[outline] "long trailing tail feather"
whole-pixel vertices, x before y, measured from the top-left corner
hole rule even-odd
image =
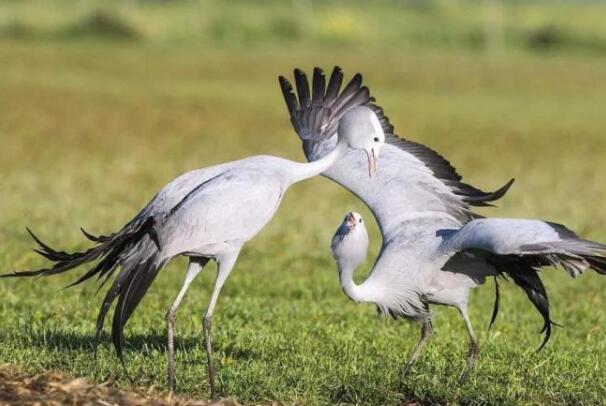
[[[544,323],[540,332],[544,334],[544,339],[538,350],[543,349],[552,335],[552,326],[562,326],[550,319],[549,302],[547,292],[539,276],[539,268],[547,266],[561,267],[573,277],[575,277],[589,269],[606,276],[606,245],[583,239],[561,224],[546,223],[558,233],[560,240],[528,244],[519,247],[519,254],[504,255],[492,254],[490,261],[502,276],[509,277],[524,291],[529,299],[542,316]],[[490,325],[494,323],[498,309],[499,294],[497,285],[494,310]]]
[[[500,299],[500,289],[498,279],[498,278],[495,274],[494,278],[495,294],[495,299],[493,308],[493,312],[489,323],[488,330],[490,332],[496,320],[499,311]]]
[[[97,320],[94,344],[95,358],[97,353],[97,347],[104,323],[105,317],[113,302],[118,298],[112,326],[112,340],[119,358],[124,366],[123,352],[124,342],[123,330],[126,323],[152,283],[162,266],[159,260],[160,245],[155,229],[155,222],[153,216],[145,217],[140,215],[115,234],[95,236],[81,228],[82,234],[96,245],[86,251],[70,253],[56,250],[43,242],[28,228],[27,230],[39,247],[33,250],[54,263],[53,267],[36,270],[32,270],[0,275],[0,277],[29,277],[54,275],[67,272],[86,263],[98,261],[93,267],[66,287],[70,287],[80,284],[96,275],[102,288],[120,266],[121,270],[104,297]]]
[[[69,271],[86,263],[91,262],[101,257],[105,257],[101,262],[103,266],[94,268],[74,284],[80,283],[106,268],[109,262],[117,262],[119,259],[118,255],[131,245],[139,241],[144,235],[153,233],[154,221],[153,217],[150,217],[141,223],[137,224],[128,224],[121,232],[109,237],[93,237],[104,240],[86,251],[70,253],[55,250],[43,242],[27,227],[27,231],[40,247],[33,251],[55,263],[51,268],[46,268],[38,270],[23,271],[0,275],[0,277],[22,277],[45,276],[55,275]]]
[[[527,269],[521,269],[508,272],[509,275],[518,286],[523,289],[529,299],[543,318],[544,324],[540,331],[541,334],[544,334],[544,338],[537,351],[542,350],[549,341],[552,334],[552,325],[557,325],[557,323],[553,322],[550,317],[549,299],[545,288],[538,274],[537,270],[533,268]]]
[[[96,236],[88,232],[83,228],[81,227],[80,229],[83,235],[89,240],[93,242],[100,243],[106,242],[106,241],[110,239],[114,235],[106,236],[100,235]]]
[[[123,336],[124,327],[135,309],[144,296],[150,286],[160,270],[161,266],[157,266],[155,259],[151,259],[146,263],[136,272],[130,272],[124,288],[120,292],[119,298],[114,313],[112,325],[112,340],[117,353],[123,363],[123,357],[124,335]]]
[[[551,320],[548,294],[539,276],[538,269],[542,266],[549,264],[539,257],[525,257],[514,255],[495,255],[490,256],[489,261],[497,270],[502,277],[510,279],[525,292],[528,298],[537,310],[543,319],[543,326],[539,333],[544,334],[544,338],[537,351],[539,351],[547,344],[551,337],[552,331],[552,325],[559,325]],[[495,276],[495,302],[491,319],[489,326],[489,331],[495,321],[499,310],[499,303],[500,297],[497,279]]]

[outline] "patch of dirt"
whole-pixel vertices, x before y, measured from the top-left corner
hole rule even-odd
[[[211,402],[178,396],[169,397],[165,394],[160,394],[152,389],[148,391],[122,390],[110,381],[100,384],[93,384],[83,378],[74,378],[60,372],[49,372],[33,375],[24,373],[14,366],[4,364],[0,369],[0,405],[100,405],[104,406],[117,405],[147,405],[162,406],[167,405],[190,406],[208,406]],[[232,400],[226,399],[211,404],[221,406],[237,406],[240,404]]]

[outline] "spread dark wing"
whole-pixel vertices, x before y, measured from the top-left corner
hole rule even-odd
[[[361,105],[370,107],[377,115],[386,136],[386,143],[381,152],[378,177],[369,185],[361,181],[364,177],[364,156],[349,153],[347,157],[336,164],[325,175],[350,190],[364,201],[373,211],[381,225],[387,225],[387,218],[380,218],[382,212],[392,214],[400,208],[399,212],[424,211],[444,211],[462,221],[473,217],[468,206],[485,206],[503,196],[512,184],[513,179],[495,192],[485,192],[464,182],[453,166],[442,156],[426,146],[397,136],[382,108],[376,104],[367,87],[362,85],[362,74],[356,74],[342,91],[343,73],[339,67],[335,67],[326,87],[324,71],[315,67],[311,89],[305,74],[296,68],[294,74],[298,97],[289,81],[283,77],[278,78],[295,129],[302,140],[304,152],[309,160],[315,160],[331,150],[334,145],[338,121],[349,108]],[[382,199],[376,199],[376,194],[380,194]]]
[[[334,68],[327,86],[324,71],[316,67],[313,74],[312,89],[311,93],[307,78],[304,72],[298,69],[294,70],[295,83],[299,97],[297,98],[289,81],[281,75],[279,81],[291,119],[292,124],[302,140],[316,142],[336,134],[338,120],[352,107],[369,104],[370,96],[368,88],[362,85],[362,75],[356,74],[341,92],[343,73],[339,67]]]
[[[540,349],[547,343],[551,334],[551,327],[553,323],[550,318],[548,297],[538,273],[540,268],[549,265],[560,266],[574,277],[590,269],[602,275],[606,275],[606,245],[583,239],[563,225],[536,220],[516,219],[480,219],[468,223],[463,227],[449,235],[444,241],[448,251],[455,252],[443,268],[456,273],[469,274],[473,262],[484,261],[486,265],[493,268],[498,274],[511,277],[514,282],[526,292],[527,296],[543,317],[544,323],[542,331],[546,334]],[[498,296],[491,324],[494,322],[498,308]]]

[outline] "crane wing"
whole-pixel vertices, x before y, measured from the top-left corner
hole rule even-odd
[[[343,73],[339,67],[335,67],[326,86],[325,73],[319,68],[314,69],[311,93],[307,78],[301,70],[295,69],[294,73],[297,95],[288,80],[281,76],[279,81],[294,129],[302,140],[304,151],[308,160],[313,161],[328,153],[335,146],[338,121],[347,110],[355,106],[369,106],[377,115],[386,136],[386,143],[382,149],[377,176],[371,182],[367,181],[366,163],[362,155],[350,153],[323,174],[351,191],[367,204],[374,214],[385,237],[402,221],[402,217],[416,211],[436,211],[445,212],[463,222],[474,217],[468,206],[485,206],[503,196],[512,184],[513,180],[494,192],[486,192],[465,183],[455,169],[445,158],[426,146],[397,136],[383,109],[376,104],[367,87],[362,85],[362,75],[356,74],[341,92]]]
[[[209,246],[225,244],[241,245],[255,235],[272,218],[278,207],[282,197],[282,185],[280,180],[263,171],[250,168],[232,168],[203,181],[183,197],[166,215],[158,224],[158,235],[162,249],[167,257],[190,252],[204,254],[198,250]]]
[[[473,220],[457,231],[445,230],[437,233],[446,236],[442,246],[447,252],[482,251],[493,254],[491,259],[511,257],[522,257],[533,258],[535,266],[550,265],[561,265],[571,276],[575,277],[588,269],[593,269],[597,272],[606,274],[606,245],[580,238],[573,232],[562,225],[538,220],[489,218]]]
[[[606,245],[582,239],[563,225],[536,220],[491,218],[473,220],[459,230],[442,230],[437,233],[443,237],[442,249],[447,253],[454,254],[444,266],[444,270],[456,273],[467,274],[470,263],[484,262],[487,270],[493,269],[497,274],[509,277],[522,289],[543,318],[544,324],[541,332],[545,334],[540,350],[549,340],[554,322],[550,318],[549,302],[547,293],[538,273],[540,268],[549,265],[562,266],[573,278],[589,268],[601,274],[606,274]],[[495,321],[498,310],[499,296],[498,289],[491,324]]]

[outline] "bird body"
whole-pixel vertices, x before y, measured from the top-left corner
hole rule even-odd
[[[182,254],[214,257],[230,246],[239,247],[256,235],[274,215],[278,208],[285,192],[292,183],[291,174],[285,175],[286,168],[295,167],[292,162],[268,156],[258,156],[186,174],[167,185],[158,195],[158,204],[152,203],[152,211],[161,215],[156,227],[160,243],[162,260]],[[161,198],[165,195],[170,197],[165,200]],[[179,200],[174,199],[175,194],[179,196]]]
[[[375,111],[386,135],[386,142],[381,154],[381,170],[371,184],[361,184],[360,156],[349,154],[322,174],[349,190],[366,204],[376,219],[383,238],[381,249],[371,273],[363,283],[356,285],[350,277],[355,269],[347,255],[338,256],[343,291],[355,302],[375,302],[380,313],[423,322],[421,339],[410,355],[407,369],[413,364],[432,332],[430,304],[451,305],[460,311],[470,338],[470,350],[465,371],[460,378],[465,379],[474,366],[479,350],[468,313],[469,289],[484,283],[489,276],[506,276],[522,289],[543,318],[545,335],[541,348],[549,339],[553,322],[550,317],[548,295],[538,273],[539,267],[558,263],[574,276],[590,268],[600,273],[606,268],[602,245],[581,239],[563,226],[536,220],[502,219],[483,219],[472,211],[471,206],[488,206],[507,192],[513,179],[495,192],[485,192],[464,182],[453,166],[443,157],[426,146],[397,136],[389,120],[362,82],[362,76],[356,73],[340,94],[339,90],[343,77],[341,70],[335,66],[325,93],[335,95],[330,103],[317,104],[313,102],[324,90],[324,71],[315,67],[312,81],[313,95],[310,96],[308,79],[302,71],[295,70],[294,75],[297,91],[295,96],[289,81],[280,76],[280,83],[293,126],[302,141],[302,148],[308,160],[313,161],[322,158],[336,142],[334,128],[330,123],[342,114],[344,104],[366,106]],[[495,278],[496,294],[491,326],[497,316],[499,305],[498,279]],[[320,127],[317,122],[329,124]]]
[[[435,267],[446,262],[448,258],[444,255],[436,256],[440,246],[439,241],[430,237],[431,232],[411,233],[401,237],[384,243],[372,271],[364,282],[356,286],[346,283],[353,295],[347,295],[357,302],[370,302],[376,304],[380,313],[398,318],[403,317],[415,320],[428,318],[429,314],[423,294],[431,285]],[[344,264],[345,276],[353,274],[354,268],[364,261],[355,261],[347,260]],[[366,234],[365,223],[359,223],[360,234]],[[417,222],[422,228],[426,223],[426,219]],[[354,213],[359,222],[361,218],[360,214]],[[342,258],[348,258],[351,254],[338,256]],[[335,245],[335,240],[333,240],[333,253]],[[361,245],[359,251],[364,250]]]
[[[467,310],[470,289],[482,284],[489,276],[510,276],[528,285],[527,293],[544,318],[545,338],[541,347],[548,341],[553,323],[550,318],[547,296],[542,284],[536,284],[536,273],[540,267],[549,265],[562,266],[573,278],[589,269],[606,276],[606,245],[580,238],[563,225],[536,220],[489,218],[475,219],[456,229],[450,228],[437,230],[433,237],[433,242],[420,240],[412,241],[396,247],[388,247],[389,253],[382,252],[367,279],[357,286],[352,280],[357,266],[364,262],[368,245],[368,236],[362,217],[357,213],[348,213],[333,237],[331,248],[338,265],[341,286],[345,294],[356,302],[376,304],[380,312],[391,316],[422,320],[425,326],[431,326],[430,304],[446,305],[456,307],[464,317],[470,337],[471,345],[469,364],[462,377],[466,377],[474,364],[479,348],[468,317]],[[426,332],[432,327],[424,327],[420,344],[422,348],[427,337]],[[415,350],[411,356],[410,364],[418,354]]]
[[[167,315],[168,339],[168,378],[170,390],[174,388],[174,322],[176,311],[191,283],[207,262],[212,259],[218,263],[217,276],[204,320],[204,330],[209,372],[209,381],[212,397],[216,395],[211,351],[211,319],[222,287],[231,272],[243,245],[257,234],[271,219],[277,210],[284,194],[291,185],[321,173],[337,162],[351,149],[366,151],[368,176],[375,172],[380,149],[384,141],[384,135],[375,113],[366,107],[354,107],[339,119],[339,136],[334,148],[320,159],[310,163],[300,163],[272,156],[256,156],[189,172],[178,177],[167,185],[128,223],[119,232],[106,236],[95,236],[83,231],[86,237],[97,244],[85,252],[68,253],[50,248],[30,232],[40,247],[35,251],[55,263],[51,268],[10,274],[2,276],[46,276],[66,272],[90,262],[98,261],[96,265],[74,282],[72,286],[96,276],[105,282],[120,268],[104,298],[97,321],[97,340],[103,327],[105,317],[113,302],[117,299],[112,326],[112,338],[118,355],[123,362],[124,326],[162,267],[172,258],[183,254],[191,258],[184,282]]]

